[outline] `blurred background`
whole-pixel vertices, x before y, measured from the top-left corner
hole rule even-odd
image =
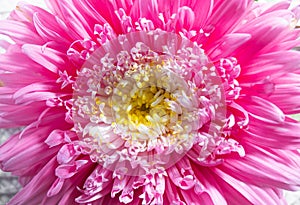
[[[11,197],[21,188],[16,177],[11,176],[11,175],[12,174],[3,172],[0,169],[0,205],[2,205],[6,204]],[[0,0],[0,19],[3,19],[7,17],[10,11],[14,9],[20,0]],[[288,205],[300,205],[300,191],[298,192],[285,192],[284,194],[287,199],[288,203]],[[18,129],[0,129],[0,144],[2,144],[9,136],[18,131]],[[27,0],[26,2],[45,8],[47,8],[46,7],[43,0]],[[274,2],[274,0],[260,0],[258,1],[265,2]],[[300,3],[300,0],[292,0],[293,4]],[[0,35],[0,39],[6,37]],[[0,53],[5,51],[3,51],[0,47]],[[299,172],[299,176],[300,178],[300,174]]]

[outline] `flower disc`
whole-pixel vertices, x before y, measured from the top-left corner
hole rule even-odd
[[[205,160],[215,148],[221,136],[220,132],[224,125],[225,119],[225,105],[223,89],[218,73],[199,45],[182,38],[178,35],[157,30],[150,32],[139,32],[122,35],[115,39],[108,42],[95,51],[79,72],[77,80],[74,86],[74,102],[73,117],[76,124],[75,128],[84,146],[94,161],[102,163],[105,168],[119,171],[127,175],[139,175],[152,170],[165,169],[173,165],[179,160],[197,143],[200,147],[199,160]]]

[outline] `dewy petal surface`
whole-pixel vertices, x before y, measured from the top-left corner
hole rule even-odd
[[[22,131],[10,137],[0,148],[0,168],[18,176],[23,189],[10,200],[9,205],[24,204],[89,204],[93,205],[104,204],[199,204],[203,205],[236,204],[286,204],[281,190],[299,190],[300,155],[297,150],[300,145],[300,123],[289,116],[300,112],[299,93],[300,55],[295,47],[299,46],[299,29],[295,27],[299,16],[299,5],[292,7],[290,1],[284,0],[278,3],[268,4],[250,0],[193,0],[189,1],[169,0],[78,0],[46,0],[49,11],[21,2],[7,19],[0,22],[0,33],[9,36],[14,43],[0,42],[6,51],[0,55],[0,126],[4,128],[24,126]]]

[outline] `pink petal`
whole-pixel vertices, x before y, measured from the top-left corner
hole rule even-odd
[[[212,12],[212,14],[207,20],[206,24],[203,29],[204,31],[209,33],[209,42],[213,42],[217,39],[219,39],[224,35],[232,31],[235,25],[238,24],[241,19],[242,16],[248,7],[250,3],[250,1],[246,0],[235,0],[228,2],[220,1],[216,4]],[[208,45],[208,42],[205,43]]]
[[[251,202],[252,203],[245,203],[248,204],[259,204],[263,205],[276,204],[280,204],[280,200],[277,194],[271,189],[270,188],[253,186],[250,181],[246,182],[242,182],[228,174],[218,169],[215,169],[215,173],[218,175],[232,187],[242,194],[245,198]],[[239,199],[243,200],[243,196]],[[240,204],[241,200],[237,203]]]
[[[45,42],[35,33],[33,27],[32,29],[32,25],[29,25],[25,23],[9,20],[2,20],[0,24],[0,34],[3,34],[8,36],[15,41],[15,42],[20,44],[29,43],[41,45]]]
[[[60,44],[61,46],[65,44],[66,49],[69,43],[70,44],[72,40],[71,39],[68,34],[68,30],[69,30],[62,20],[57,17],[54,16],[46,11],[41,11],[43,12],[38,12],[34,13],[33,17],[33,21],[36,29],[39,35],[46,41],[58,41],[62,42]]]
[[[258,146],[252,145],[244,145],[247,155],[243,158],[237,160],[235,159],[226,159],[227,163],[222,164],[222,170],[234,177],[243,181],[246,183],[250,183],[258,186],[262,184],[269,187],[280,188],[294,190],[299,186],[300,180],[297,174],[300,170],[299,164],[289,163],[284,159],[289,158],[288,155],[294,159],[299,157],[299,153],[287,152],[283,153],[281,152],[277,153],[271,149],[264,150]],[[253,182],[253,177],[256,179]]]
[[[67,94],[60,93],[56,93],[61,89],[56,85],[52,83],[34,83],[22,88],[16,92],[14,93],[13,97],[15,100],[16,104],[29,104],[33,102],[41,101],[45,101],[52,98],[57,98],[63,96]]]
[[[194,11],[190,8],[185,6],[180,8],[179,7],[178,13],[176,17],[177,17],[177,29],[180,30],[183,28],[187,30],[191,30],[194,25],[195,17]]]
[[[45,47],[35,45],[25,44],[22,48],[24,53],[34,61],[41,65],[45,68],[53,72],[54,73],[58,74],[58,70],[59,70],[66,66],[65,58],[64,54],[61,53],[53,49],[47,48],[43,48]]]
[[[211,60],[215,60],[219,59],[223,57],[232,56],[234,52],[251,38],[251,34],[235,33],[233,34],[228,34],[219,40],[211,44],[212,48],[209,48],[209,52]]]
[[[29,183],[19,192],[13,197],[9,203],[9,205],[18,204],[40,204],[40,203],[44,197],[46,195],[47,191],[55,179],[54,175],[54,171],[53,171],[56,164],[55,159],[56,158],[53,158],[45,165],[41,171],[37,173]]]
[[[63,145],[57,154],[57,160],[59,164],[67,164],[73,160],[80,154],[76,149],[74,144],[72,142],[71,144],[67,144]]]

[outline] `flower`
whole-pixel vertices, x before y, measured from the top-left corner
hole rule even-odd
[[[0,42],[7,51],[0,56],[0,123],[2,128],[25,126],[21,132],[12,136],[0,148],[0,168],[17,176],[23,188],[12,198],[9,204],[216,204],[285,204],[281,189],[296,190],[300,187],[299,164],[300,124],[289,115],[299,113],[300,55],[294,48],[299,45],[299,30],[295,28],[300,7],[290,7],[290,0],[268,5],[248,0],[210,1],[123,0],[107,1],[86,0],[74,1],[47,0],[50,11],[23,3],[19,4],[7,20],[0,22],[0,33],[9,36],[15,43]]]

